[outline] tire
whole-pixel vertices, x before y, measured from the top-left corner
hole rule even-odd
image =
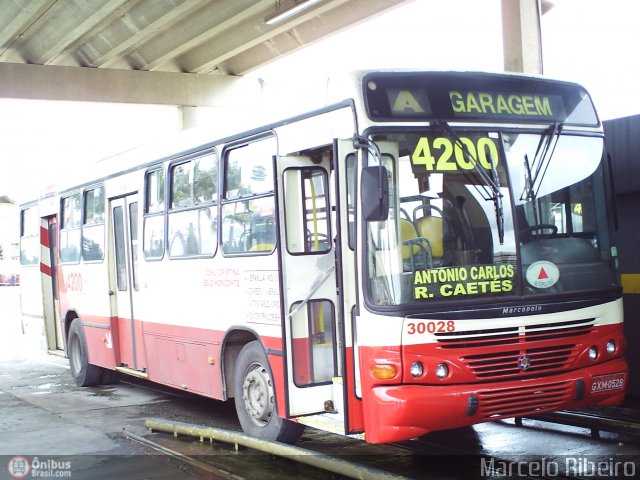
[[[103,369],[88,362],[88,356],[86,339],[80,319],[77,318],[72,321],[69,333],[67,345],[69,362],[72,376],[77,386],[81,387],[92,386],[99,384]]]
[[[273,378],[267,358],[260,342],[252,341],[244,346],[237,357],[235,370],[233,390],[235,397],[235,405],[239,420],[243,430],[247,435],[267,441],[277,441],[285,443],[297,443],[304,430],[304,425],[278,417]]]

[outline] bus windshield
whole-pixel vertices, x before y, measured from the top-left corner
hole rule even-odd
[[[374,305],[424,304],[455,300],[492,297],[533,296],[614,288],[618,286],[610,240],[602,166],[603,138],[565,134],[558,123],[539,133],[493,130],[463,129],[435,124],[431,130],[378,131],[371,137],[383,153],[379,160],[389,173],[390,210],[387,221],[367,223],[367,263],[370,300]]]

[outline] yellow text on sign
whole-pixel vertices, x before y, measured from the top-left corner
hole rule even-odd
[[[467,92],[451,91],[449,94],[453,111],[459,113],[497,114],[504,115],[539,116],[552,116],[553,114],[549,97],[545,96],[537,95],[500,94],[491,92]]]
[[[474,160],[477,160],[481,167],[490,170],[498,164],[498,148],[494,140],[488,137],[482,137],[475,140],[461,136],[458,141],[453,141],[447,137],[437,137],[432,139],[428,137],[421,137],[417,143],[410,159],[414,165],[423,165],[427,170],[441,172],[463,170],[471,170],[475,169]]]
[[[414,278],[414,299],[426,299],[436,297],[447,297],[461,295],[470,295],[509,292],[513,290],[513,279],[515,272],[513,265],[481,265],[469,267],[455,267],[416,271]],[[434,291],[430,291],[434,283],[439,284]],[[423,284],[432,284],[429,287]]]

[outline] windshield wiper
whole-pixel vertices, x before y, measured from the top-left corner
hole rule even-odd
[[[557,141],[552,145],[554,138],[559,138],[562,128],[562,124],[558,122],[554,122],[541,136],[532,163],[529,159],[528,154],[524,154],[525,178],[525,187],[520,199],[532,203],[534,221],[536,225],[541,224],[542,220],[539,218],[537,206],[535,200],[540,189],[556,147]]]
[[[495,209],[499,241],[501,245],[504,244],[504,216],[502,200],[503,195],[500,190],[500,183],[498,174],[496,168],[497,159],[489,158],[490,168],[490,175],[486,172],[449,124],[443,120],[437,120],[433,122],[435,126],[440,128],[459,149],[461,150],[467,161],[473,165],[473,170],[480,179],[480,185],[483,189],[484,195],[478,190],[485,201],[493,201]],[[487,185],[491,191],[486,190]]]
[[[546,173],[557,144],[557,139],[560,135],[562,130],[562,124],[558,122],[554,122],[541,136],[533,160],[531,163],[526,153],[524,157],[525,169],[525,187],[520,199],[523,200],[532,201],[536,199]],[[555,143],[552,142],[556,139]]]

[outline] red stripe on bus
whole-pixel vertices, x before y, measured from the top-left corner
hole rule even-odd
[[[42,246],[48,248],[50,247],[48,229],[45,227],[40,227],[40,242]]]
[[[46,274],[44,275],[50,276],[52,275],[52,271],[50,266],[45,264],[46,263],[41,262],[40,265],[40,269],[41,273]]]

